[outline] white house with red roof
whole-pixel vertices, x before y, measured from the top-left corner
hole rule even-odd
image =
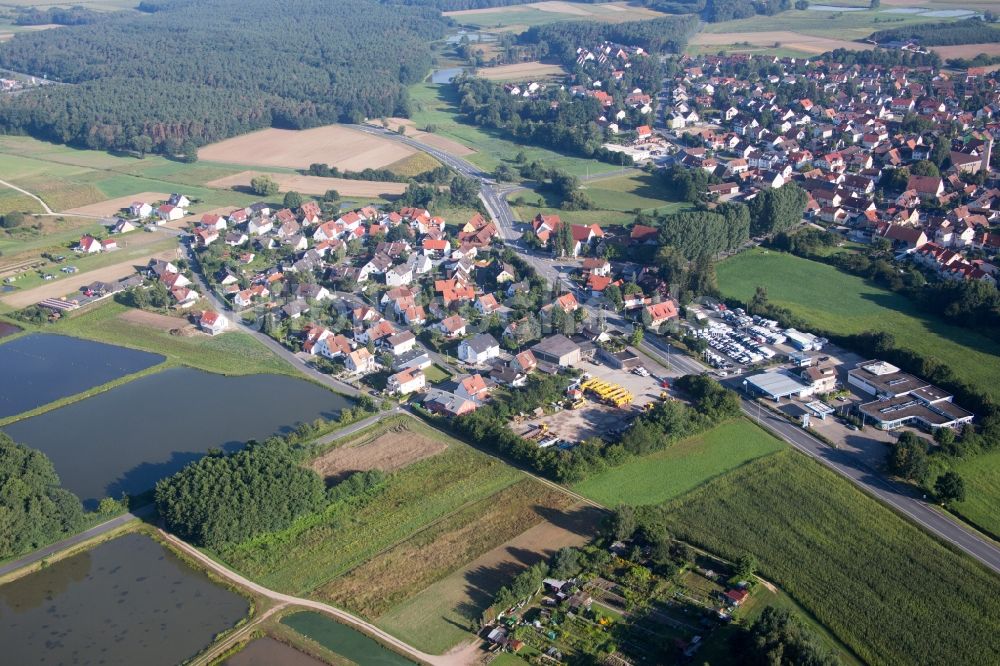
[[[78,251],[88,254],[101,252],[103,249],[99,240],[88,234],[81,237],[77,247]]]
[[[229,322],[227,318],[220,313],[210,310],[206,310],[201,313],[199,317],[199,326],[201,330],[213,336],[224,332],[228,326]]]
[[[644,314],[648,314],[650,319],[649,326],[655,329],[678,317],[679,313],[676,302],[671,299],[658,303],[646,306]]]

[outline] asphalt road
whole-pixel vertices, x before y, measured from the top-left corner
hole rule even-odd
[[[35,563],[54,554],[111,531],[134,520],[146,517],[153,514],[154,504],[148,504],[134,511],[123,514],[89,529],[56,542],[10,562],[0,567],[0,577]]]
[[[815,437],[811,433],[752,401],[741,398],[743,411],[746,416],[805,454],[820,462],[941,539],[958,547],[994,571],[1000,574],[1000,547],[994,542],[935,508],[911,488],[893,482],[852,453],[834,448]],[[709,369],[697,361],[671,348],[669,367],[685,374],[700,373]],[[642,342],[641,348],[666,364],[666,342],[653,338],[647,338]],[[739,390],[738,383],[733,389]]]
[[[274,339],[255,328],[242,322],[236,313],[230,312],[229,320],[232,328],[250,334],[278,356],[286,361],[303,373],[334,391],[352,397],[356,397],[362,394],[356,387],[320,372],[312,366],[305,363],[289,350]],[[187,247],[187,255],[194,274],[203,294],[218,312],[225,313],[229,308],[228,304],[222,302],[209,287],[202,274],[200,265],[197,261],[197,256],[191,249]]]
[[[832,448],[806,431],[763,409],[759,421],[776,435],[807,455],[816,459],[942,539],[960,548],[996,572],[1000,573],[1000,546],[936,509],[907,488],[894,483],[847,452]],[[490,213],[498,223],[502,237],[512,245],[549,281],[559,276],[553,260],[536,256],[518,242],[520,234],[515,231],[513,212],[501,193],[502,189],[485,173],[467,161],[392,132],[368,126],[354,126],[363,131],[399,141],[429,154],[466,176],[478,178],[481,183],[481,196]],[[640,345],[641,349],[681,374],[699,374],[708,370],[706,366],[676,350],[657,338],[649,337]],[[756,420],[757,404],[744,400],[743,411]]]

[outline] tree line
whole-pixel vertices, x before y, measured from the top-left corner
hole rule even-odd
[[[572,483],[625,462],[633,455],[643,455],[667,448],[678,440],[696,434],[716,425],[719,421],[739,415],[739,400],[735,392],[725,388],[710,378],[689,376],[678,379],[674,385],[690,397],[691,405],[676,401],[663,401],[636,419],[632,426],[616,441],[607,441],[594,437],[566,450],[557,450],[553,447],[544,448],[515,434],[508,425],[516,414],[532,412],[537,406],[563,399],[567,380],[559,375],[536,375],[530,377],[527,385],[517,391],[499,393],[491,403],[471,413],[447,422],[446,426],[484,447],[522,463],[536,473],[561,482]]]
[[[691,36],[698,31],[698,19],[693,16],[670,16],[646,21],[634,21],[612,24],[593,21],[568,21],[545,24],[531,27],[519,37],[519,43],[544,45],[544,52],[541,56],[548,54],[566,64],[575,63],[577,47],[593,47],[604,41],[640,47],[648,52],[656,54],[666,52],[681,53]]]
[[[895,41],[914,41],[923,46],[937,46],[988,43],[1000,42],[1000,30],[978,18],[971,18],[966,20],[921,24],[878,31],[871,34],[867,39],[879,43]]]
[[[84,511],[80,500],[71,492],[61,487],[59,478],[50,460],[44,453],[14,442],[8,435],[0,431],[0,561],[33,550],[79,530],[84,522]]]
[[[300,0],[291,12],[283,5],[265,0],[179,0],[145,9],[154,13],[114,13],[94,24],[21,34],[0,48],[0,66],[76,86],[47,86],[4,99],[0,106],[0,127],[9,132],[29,133],[39,138],[92,148],[165,151],[168,141],[202,144],[264,127],[303,128],[336,121],[357,121],[365,117],[409,115],[410,105],[405,86],[420,80],[431,66],[429,42],[443,35],[445,21],[431,8],[389,6],[370,0]],[[303,37],[303,25],[309,25],[308,38]]]
[[[278,531],[291,525],[296,518],[320,510],[329,504],[378,486],[384,480],[381,471],[359,472],[327,490],[322,478],[313,470],[302,465],[291,444],[283,438],[275,437],[261,443],[249,442],[244,449],[229,455],[219,452],[202,457],[172,476],[157,482],[155,494],[157,507],[168,528],[179,536],[199,546],[217,548],[246,540],[262,533]]]

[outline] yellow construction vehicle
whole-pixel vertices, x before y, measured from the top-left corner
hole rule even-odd
[[[598,379],[592,378],[581,383],[580,388],[595,395],[601,400],[618,408],[622,408],[630,404],[633,399],[633,395],[626,389],[616,384]]]

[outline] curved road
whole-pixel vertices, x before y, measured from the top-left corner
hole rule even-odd
[[[894,483],[847,452],[832,448],[806,431],[773,414],[761,417],[762,425],[803,453],[816,459],[945,541],[958,547],[994,571],[1000,574],[1000,545],[936,509],[906,488]],[[553,280],[554,269],[551,262],[533,256],[517,243],[520,234],[514,230],[514,214],[492,176],[467,161],[398,134],[369,126],[355,125],[356,129],[401,142],[427,153],[466,176],[480,179],[481,197],[490,213],[498,223],[503,238],[518,249],[524,259],[536,267],[543,276]],[[700,373],[708,370],[703,364],[671,348],[668,367],[676,368],[682,373]],[[648,337],[641,345],[643,350],[664,362],[668,362],[667,343]],[[754,417],[757,411],[752,402],[744,400],[743,410]]]

